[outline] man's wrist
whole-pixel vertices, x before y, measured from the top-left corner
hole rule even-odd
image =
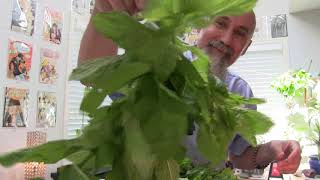
[[[104,0],[102,0],[98,1],[100,0],[96,1],[96,3],[93,10],[93,14],[95,14],[103,12],[108,12],[112,11],[112,7],[111,6],[108,2]]]
[[[274,161],[274,155],[273,151],[270,148],[270,141],[269,143],[258,145],[260,146],[257,146],[256,158],[255,161],[258,168],[261,167],[261,168],[259,169],[264,168],[270,164],[270,163]]]

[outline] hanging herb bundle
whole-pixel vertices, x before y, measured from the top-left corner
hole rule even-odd
[[[198,147],[201,153],[214,164],[225,158],[227,145],[235,134],[239,133],[250,142],[254,144],[255,135],[264,133],[273,125],[268,117],[258,112],[242,108],[244,104],[258,104],[264,101],[257,99],[245,99],[237,95],[228,93],[226,87],[208,74],[208,57],[199,50],[185,45],[177,38],[188,28],[200,28],[209,24],[213,17],[220,15],[235,15],[250,11],[254,6],[257,0],[149,0],[146,9],[142,14],[147,23],[142,24],[137,19],[122,12],[101,13],[94,17],[94,24],[97,30],[114,41],[127,51],[124,55],[100,58],[83,65],[74,70],[71,76],[71,80],[78,80],[86,84],[90,84],[92,88],[82,101],[81,110],[87,113],[92,119],[89,124],[83,131],[82,135],[76,139],[55,141],[30,149],[26,149],[9,154],[0,158],[0,163],[6,166],[19,162],[34,161],[42,161],[46,163],[54,163],[65,158],[74,163],[65,167],[59,172],[59,179],[97,179],[93,175],[96,170],[105,167],[112,167],[112,171],[107,175],[107,179],[116,180],[130,179],[135,180],[160,180],[177,179],[179,175],[179,162],[184,159],[186,153],[181,143],[187,134],[190,116],[198,124],[199,130],[197,137]],[[113,102],[111,106],[100,106],[107,94],[120,91],[126,93],[125,97]],[[187,50],[191,51],[199,58],[193,64],[182,55]]]

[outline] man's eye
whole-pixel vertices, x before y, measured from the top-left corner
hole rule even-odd
[[[216,21],[216,23],[215,23],[217,27],[222,28],[226,27],[226,23],[222,21]]]
[[[246,32],[241,31],[237,31],[234,33],[238,36],[242,37],[246,37],[247,33],[246,35]]]

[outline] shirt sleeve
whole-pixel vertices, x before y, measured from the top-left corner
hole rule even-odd
[[[254,97],[253,93],[250,87],[248,86],[247,86],[244,97],[249,98],[250,98]],[[246,104],[245,106],[247,109],[256,110],[257,110],[257,105],[253,104],[255,105]]]
[[[240,156],[247,148],[251,146],[241,135],[237,134],[233,139],[229,145],[228,149],[229,153],[232,153],[233,155]]]
[[[229,145],[228,149],[229,153],[232,153],[233,155],[240,156],[247,148],[251,146],[240,134],[237,134],[233,139]],[[239,87],[239,94],[244,97],[247,98],[251,98],[254,96],[252,91],[249,85],[245,84],[241,84]],[[245,107],[252,110],[257,110],[257,105],[252,105],[246,104]]]

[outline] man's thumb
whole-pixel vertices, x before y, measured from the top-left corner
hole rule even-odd
[[[276,154],[276,161],[281,161],[285,159],[286,159],[285,153],[283,152],[279,152],[281,153]]]
[[[139,11],[143,10],[145,5],[145,1],[143,0],[134,0],[137,8],[138,8]]]

